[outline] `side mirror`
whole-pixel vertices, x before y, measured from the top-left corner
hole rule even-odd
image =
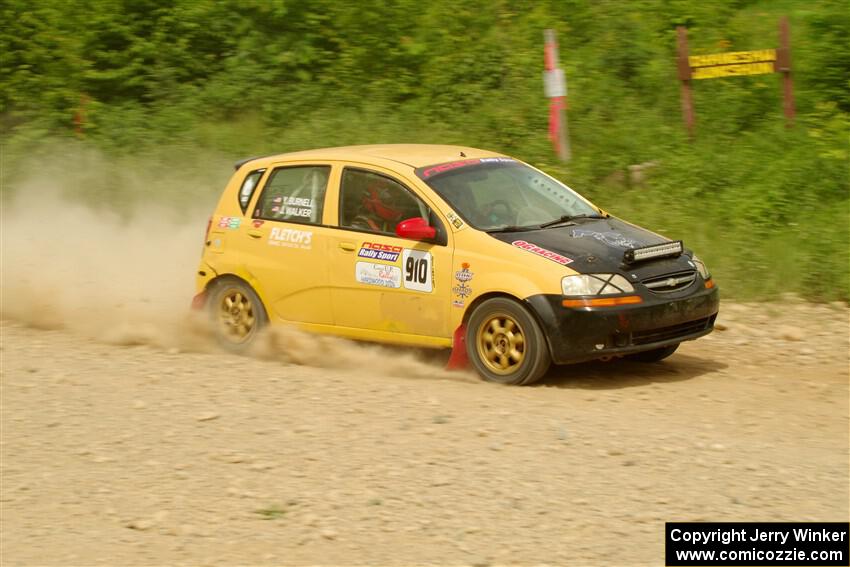
[[[396,227],[395,232],[398,237],[416,240],[433,240],[436,236],[436,229],[428,224],[427,219],[420,217],[416,217],[400,221]]]

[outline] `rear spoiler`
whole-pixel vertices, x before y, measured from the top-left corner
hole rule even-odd
[[[671,256],[678,256],[682,254],[683,250],[683,242],[680,240],[638,248],[627,249],[624,254],[624,263],[631,264],[655,258]]]
[[[249,157],[236,162],[234,165],[234,170],[238,171],[242,166],[249,162],[254,160],[259,159],[266,157],[270,157],[272,155],[277,155],[275,154],[267,154],[269,155],[257,156]]]

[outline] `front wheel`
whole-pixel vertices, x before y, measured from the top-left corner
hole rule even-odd
[[[478,373],[487,381],[513,385],[527,385],[539,380],[545,373],[552,362],[545,336],[533,316],[521,305],[515,301],[499,297],[484,301],[472,313],[467,324],[466,344],[468,356]]]
[[[210,298],[209,307],[214,333],[219,343],[232,352],[243,353],[247,351],[261,328],[265,325],[268,319],[264,308],[258,296],[248,284],[240,280],[228,277],[215,283]]]
[[[625,357],[626,359],[641,362],[649,363],[658,362],[672,355],[676,351],[679,346],[679,343],[665,347],[662,347],[657,349],[630,354]]]

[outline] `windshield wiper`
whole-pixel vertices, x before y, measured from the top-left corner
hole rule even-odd
[[[581,213],[583,214],[569,215],[563,215],[557,219],[539,225],[540,229],[551,227],[563,223],[578,219],[602,219],[607,217],[597,214],[593,214]]]
[[[485,230],[484,232],[490,233],[513,232],[522,232],[539,229],[541,227],[537,225],[523,226],[511,225],[495,228]]]

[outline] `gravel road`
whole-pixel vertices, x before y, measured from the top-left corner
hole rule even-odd
[[[415,362],[395,350],[281,336],[264,358],[248,358],[183,347],[159,347],[142,340],[99,342],[69,330],[38,330],[8,319],[2,323],[2,475],[0,559],[3,565],[572,565],[662,565],[664,521],[848,521],[848,377],[850,320],[846,306],[808,304],[789,300],[767,305],[723,304],[718,332],[684,346],[669,360],[652,366],[621,361],[557,368],[535,388],[503,387],[479,382],[466,374],[445,374],[435,363]]]

